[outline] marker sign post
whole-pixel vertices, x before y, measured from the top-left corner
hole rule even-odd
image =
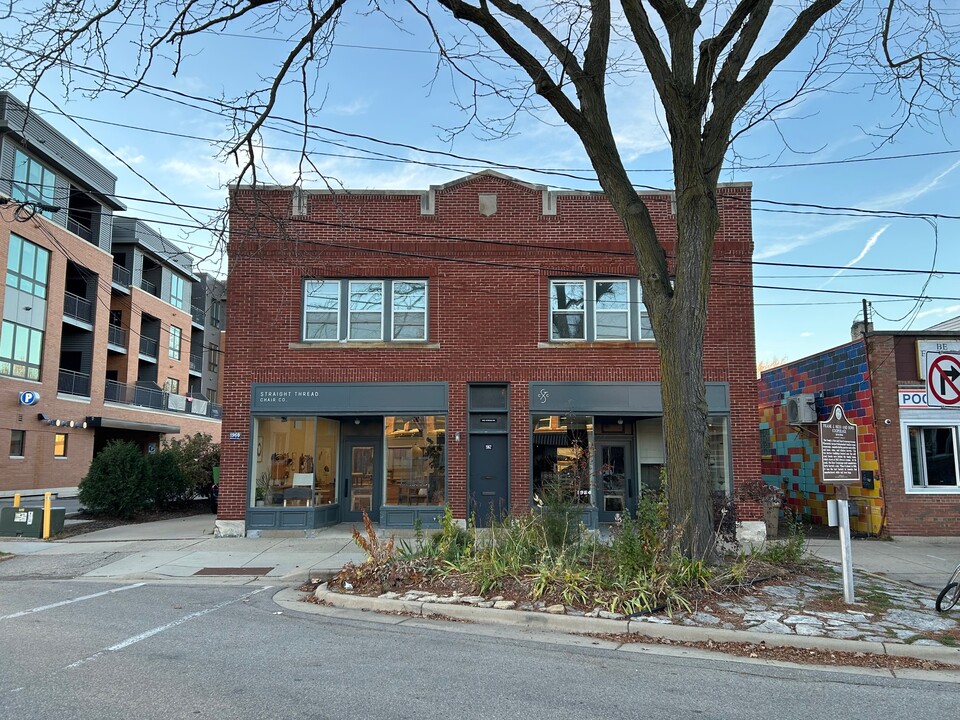
[[[849,604],[855,602],[854,595],[848,501],[848,486],[860,482],[860,473],[857,426],[846,419],[841,405],[836,405],[831,411],[830,418],[819,423],[819,430],[822,483],[837,485],[837,500],[829,501],[836,504],[836,513],[840,531],[841,560],[843,572],[844,600]]]

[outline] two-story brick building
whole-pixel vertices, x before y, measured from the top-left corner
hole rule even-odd
[[[224,373],[224,436],[218,530],[225,535],[278,530],[299,530],[360,519],[362,511],[385,526],[432,525],[446,503],[461,520],[474,513],[480,525],[502,509],[527,510],[541,486],[579,476],[572,497],[582,504],[587,523],[607,522],[633,506],[642,491],[659,486],[664,457],[658,351],[640,295],[635,261],[620,221],[602,193],[553,191],[486,171],[423,191],[305,191],[284,187],[238,187],[231,191],[228,300],[231,350]],[[722,225],[715,246],[717,283],[711,291],[704,358],[710,419],[710,459],[715,487],[729,491],[735,482],[759,478],[751,256],[750,185],[724,185],[719,196]],[[669,255],[676,235],[671,193],[644,195]]]
[[[125,208],[116,198],[116,177],[10,94],[0,92],[0,257],[7,271],[0,291],[3,313],[0,340],[0,493],[75,490],[96,451],[113,439],[133,440],[147,451],[165,437],[205,432],[219,441],[220,411],[204,394],[200,344],[204,342],[203,296],[191,298],[191,290],[199,281],[184,253],[139,221],[114,215]]]

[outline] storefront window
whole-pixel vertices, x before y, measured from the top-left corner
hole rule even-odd
[[[545,494],[556,493],[568,502],[587,505],[591,504],[594,491],[594,474],[591,454],[594,438],[593,416],[533,416],[532,458],[533,462],[533,492],[542,500]]]
[[[253,491],[250,498],[250,505],[278,507],[312,506],[335,503],[335,481],[339,422],[321,418],[303,417],[259,418],[256,423],[254,456]]]
[[[957,426],[931,427],[909,426],[908,430],[910,446],[910,465],[912,488],[921,488],[956,489],[958,485],[958,463],[956,449]]]
[[[442,505],[445,501],[445,416],[387,416],[385,420],[386,454],[386,505]]]

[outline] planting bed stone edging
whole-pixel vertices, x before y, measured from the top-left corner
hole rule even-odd
[[[843,652],[898,656],[960,665],[960,647],[918,646],[900,643],[883,643],[820,637],[788,635],[712,627],[660,624],[638,619],[607,619],[511,609],[483,608],[463,604],[445,597],[445,602],[413,601],[387,597],[374,597],[330,591],[325,583],[315,589],[315,598],[336,607],[390,613],[406,613],[425,618],[440,617],[492,624],[499,624],[574,634],[631,633],[654,640],[665,639],[678,642],[763,643],[770,647],[791,647]]]

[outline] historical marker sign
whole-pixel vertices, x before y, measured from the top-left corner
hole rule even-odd
[[[826,484],[857,484],[861,483],[857,434],[857,426],[846,419],[842,406],[836,404],[827,420],[819,423],[819,430],[822,480]]]

